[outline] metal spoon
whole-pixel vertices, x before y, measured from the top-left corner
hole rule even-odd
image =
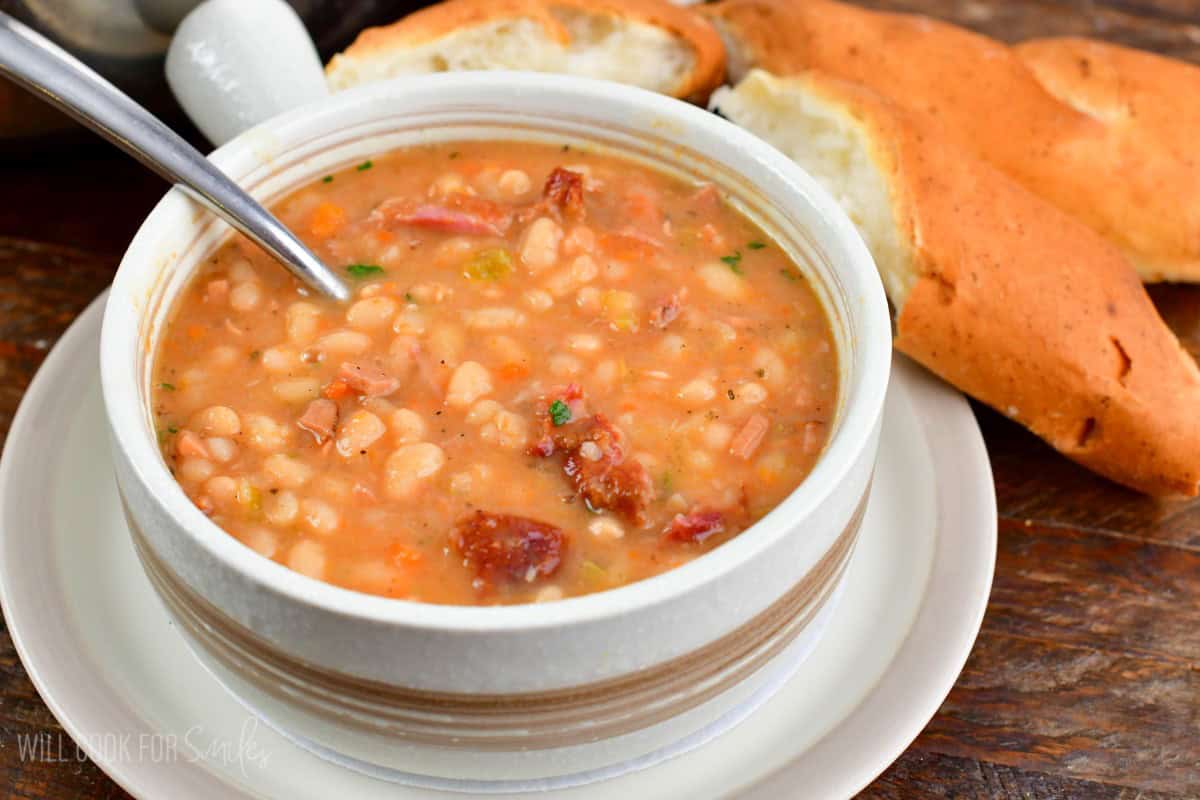
[[[0,11],[0,72],[89,127],[180,188],[257,243],[301,280],[324,295],[344,302],[351,296],[348,287],[302,243],[284,225],[165,124],[68,53],[8,15]]]

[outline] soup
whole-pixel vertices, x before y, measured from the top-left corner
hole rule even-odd
[[[235,238],[211,257],[178,299],[156,355],[152,402],[164,457],[186,494],[220,527],[264,556],[312,577],[358,591],[431,603],[492,604],[543,601],[595,592],[643,579],[693,560],[743,531],[784,499],[810,472],[829,435],[837,397],[837,362],[829,320],[795,263],[708,183],[684,181],[609,154],[543,144],[462,142],[409,149],[362,162],[295,192],[274,211],[354,287],[353,301],[344,305],[316,296],[245,239]]]

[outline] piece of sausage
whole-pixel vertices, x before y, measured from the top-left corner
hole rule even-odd
[[[454,549],[486,584],[494,584],[502,580],[512,582],[530,582],[553,575],[560,566],[566,545],[566,539],[562,531],[555,526],[532,519],[515,515],[478,511],[459,520],[449,536]]]
[[[686,514],[676,514],[664,531],[665,537],[673,542],[702,544],[705,540],[714,535],[723,532],[726,528],[725,519],[722,512],[714,510],[694,510]]]

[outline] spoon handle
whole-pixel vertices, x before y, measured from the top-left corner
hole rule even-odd
[[[236,228],[285,265],[292,273],[319,292],[342,301],[349,299],[348,287],[303,244],[287,228],[175,132],[95,72],[51,42],[0,11],[0,72],[98,133],[171,182]]]

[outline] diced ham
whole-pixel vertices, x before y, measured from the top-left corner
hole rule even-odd
[[[686,293],[685,288],[665,296],[655,303],[650,313],[650,323],[653,327],[664,329],[679,316]]]
[[[310,402],[302,416],[297,421],[298,427],[310,433],[318,445],[322,444],[335,433],[339,415],[339,406],[330,399],[319,398]]]
[[[175,442],[175,449],[178,456],[183,457],[194,457],[207,459],[210,458],[210,454],[202,438],[197,434],[190,430],[183,430],[178,435]]]
[[[476,574],[487,585],[502,580],[513,582],[529,582],[552,575],[560,566],[566,542],[563,532],[555,526],[532,519],[515,515],[478,511],[460,520],[450,534],[450,542],[455,551],[475,570]]]
[[[400,388],[400,381],[388,375],[379,369],[350,362],[346,362],[341,365],[336,378],[348,385],[353,391],[368,397],[379,397],[391,394]]]
[[[664,534],[667,539],[675,542],[700,544],[713,535],[723,532],[726,528],[724,516],[722,512],[714,510],[694,510],[686,514],[677,514],[666,527]]]
[[[761,413],[756,413],[747,421],[734,437],[731,442],[729,450],[730,454],[736,457],[748,460],[758,448],[769,429],[770,425],[769,419]]]
[[[707,215],[718,212],[721,208],[722,203],[720,193],[715,184],[707,183],[697,189],[693,194],[690,199],[691,204],[699,211]]]
[[[405,225],[450,233],[474,235],[503,236],[512,223],[513,213],[496,204],[482,198],[463,194],[455,194],[446,199],[445,203],[413,202],[403,198],[393,198],[382,202],[370,215],[370,221],[387,227]]]
[[[584,215],[584,184],[583,175],[561,167],[557,167],[550,173],[543,187],[543,197],[550,207],[556,209],[563,215],[578,219],[582,219]]]

